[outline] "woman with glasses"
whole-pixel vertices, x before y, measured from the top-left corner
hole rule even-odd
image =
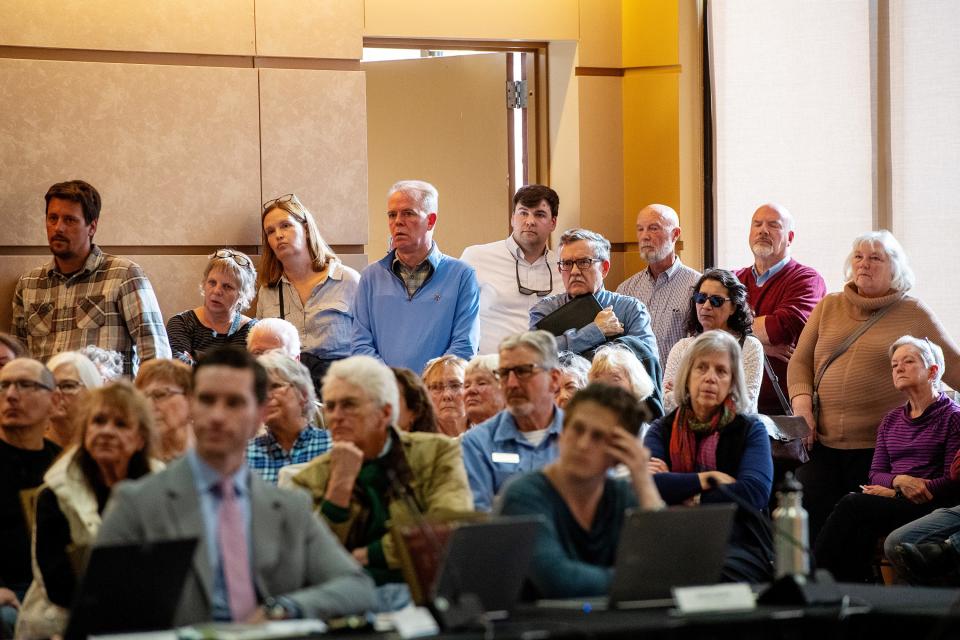
[[[503,410],[505,406],[505,401],[496,371],[499,367],[499,354],[488,354],[473,357],[466,366],[464,378],[464,403],[468,429],[485,421]]]
[[[318,395],[322,378],[331,362],[350,356],[354,300],[360,277],[358,272],[342,263],[323,238],[313,216],[294,194],[288,194],[264,203],[261,215],[262,240],[257,311],[257,318],[278,317],[290,321],[299,329],[302,348],[301,361],[310,370]]]
[[[445,355],[428,361],[421,376],[428,390],[436,417],[439,432],[450,437],[457,437],[466,431],[468,423],[464,403],[464,379],[467,362],[456,355]]]
[[[180,457],[193,446],[194,442],[189,398],[193,387],[191,368],[182,362],[169,359],[151,359],[140,366],[134,385],[151,401],[157,437],[154,452],[156,458],[166,463]]]
[[[266,369],[268,377],[268,394],[264,419],[266,431],[249,441],[247,449],[247,465],[268,482],[277,484],[281,468],[290,465],[303,465],[328,450],[332,445],[329,431],[317,427],[319,416],[313,382],[305,366],[282,353],[273,351],[261,356],[256,360]]]
[[[38,490],[33,535],[33,581],[21,605],[15,638],[47,638],[63,633],[79,576],[74,568],[97,537],[103,512],[114,486],[125,479],[135,479],[162,468],[162,464],[152,459],[153,420],[146,399],[127,382],[116,382],[90,391],[75,417],[79,431],[75,446],[65,451],[44,475],[44,483]]]
[[[204,303],[197,308],[179,313],[170,318],[166,327],[172,351],[174,357],[192,366],[205,351],[215,347],[233,345],[245,349],[247,333],[256,321],[241,312],[252,302],[255,290],[256,271],[250,258],[244,253],[230,249],[220,249],[209,256],[202,278],[200,288]]]
[[[753,315],[748,305],[746,288],[732,272],[722,269],[709,269],[700,278],[693,289],[694,293],[690,300],[687,324],[688,337],[679,340],[670,351],[664,371],[664,411],[669,412],[677,408],[673,390],[677,372],[683,359],[696,337],[708,330],[722,330],[734,336],[742,349],[742,362],[747,392],[743,409],[746,413],[756,412],[757,401],[764,371],[764,359],[762,343],[752,335]]]
[[[104,380],[92,361],[78,352],[73,351],[58,353],[48,360],[47,366],[53,374],[56,381],[57,391],[57,401],[53,403],[50,421],[44,436],[64,449],[73,443],[75,428],[75,415],[89,390],[103,386]]]

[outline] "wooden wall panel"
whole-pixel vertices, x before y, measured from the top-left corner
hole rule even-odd
[[[81,177],[95,186],[103,198],[102,216],[96,239],[98,243],[124,245],[255,244],[258,240],[259,162],[256,72],[252,69],[236,69],[0,59],[0,140],[0,170],[5,186],[0,192],[0,219],[20,219],[0,245],[45,245],[42,196],[52,183]]]
[[[315,215],[325,239],[332,244],[365,244],[367,240],[367,142],[365,81],[363,72],[302,70],[260,69],[262,185],[263,201],[292,191],[297,193],[307,208]]]
[[[358,59],[362,56],[362,37],[364,17],[363,0],[256,0],[256,43],[257,55],[266,56]]]
[[[254,55],[254,0],[224,0],[208,1],[186,0],[37,0],[4,0],[0,5],[0,44],[14,46],[45,47],[76,49],[241,55]]]

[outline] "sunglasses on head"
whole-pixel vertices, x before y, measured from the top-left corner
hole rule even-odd
[[[252,268],[252,261],[244,254],[227,249],[221,249],[207,257],[210,259],[218,258],[225,259],[232,259],[238,266],[245,268]]]
[[[707,301],[712,307],[717,308],[721,307],[726,301],[730,301],[731,298],[718,295],[709,295],[703,292],[699,292],[693,295],[694,302],[699,305],[704,305]]]
[[[276,206],[288,202],[292,202],[295,204],[302,206],[297,196],[293,193],[289,193],[267,201],[262,204],[262,215],[264,215]]]

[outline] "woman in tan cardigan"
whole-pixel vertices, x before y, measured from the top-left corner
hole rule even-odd
[[[820,528],[838,500],[866,483],[879,423],[885,414],[903,401],[890,377],[889,345],[905,334],[926,338],[943,347],[946,364],[945,382],[956,389],[960,382],[960,350],[928,307],[907,293],[914,283],[914,276],[902,247],[888,230],[860,234],[854,241],[844,268],[846,283],[840,292],[827,295],[815,308],[803,331],[788,368],[788,389],[794,412],[806,418],[811,428],[811,461],[799,469],[798,476],[804,487],[805,505],[810,515],[810,539],[815,540]],[[813,405],[814,386],[818,372],[849,337],[877,314],[883,315],[825,369],[817,391],[819,408],[815,413]]]

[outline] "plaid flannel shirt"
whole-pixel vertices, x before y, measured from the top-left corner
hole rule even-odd
[[[331,448],[332,443],[329,431],[308,424],[300,433],[289,453],[285,452],[273,435],[269,430],[249,441],[247,447],[247,466],[258,474],[266,481],[276,485],[280,468],[288,465],[308,462]]]
[[[52,261],[21,276],[16,286],[13,302],[12,333],[25,343],[31,357],[44,361],[57,353],[79,349],[90,344],[120,352],[124,360],[124,373],[131,376],[135,374],[138,362],[154,358],[171,358],[171,351],[158,303],[151,285],[141,268],[130,260],[106,254],[94,245],[82,269],[68,276],[60,272]]]

